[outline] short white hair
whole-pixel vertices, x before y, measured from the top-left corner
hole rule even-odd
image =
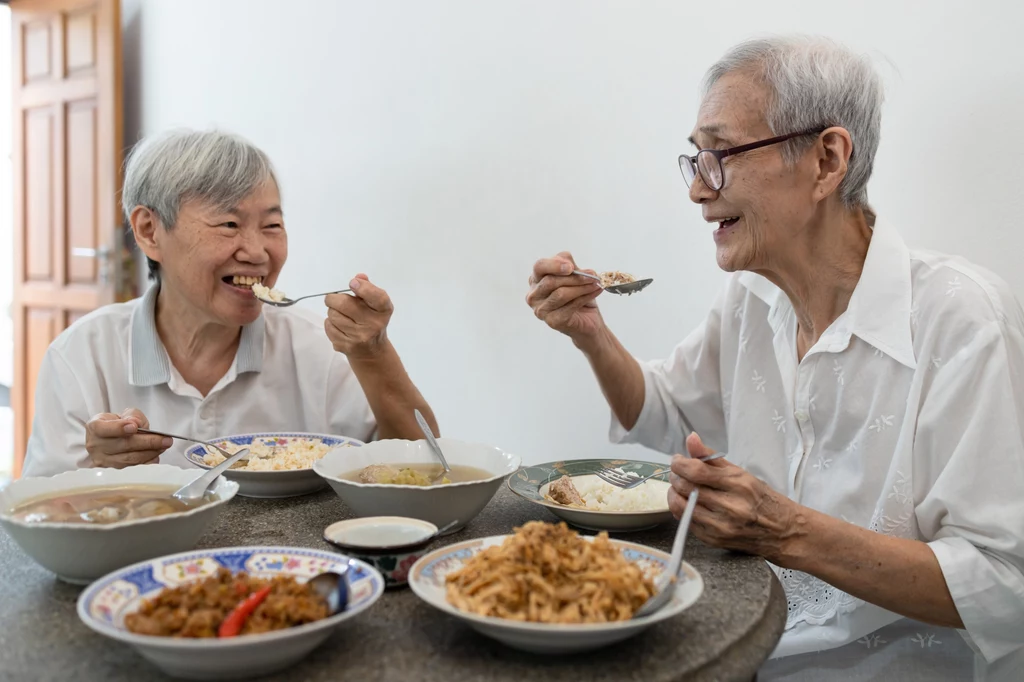
[[[805,36],[789,36],[756,39],[744,42],[732,48],[706,72],[702,87],[702,100],[725,74],[749,70],[768,90],[769,99],[765,116],[767,125],[775,136],[833,126],[842,127],[849,132],[853,142],[853,150],[846,175],[839,187],[840,198],[846,207],[868,209],[867,187],[880,138],[881,112],[884,96],[882,81],[869,58],[825,38]],[[797,138],[787,143],[782,153],[790,164],[809,144],[806,138]]]
[[[224,132],[176,129],[145,138],[134,147],[126,163],[122,199],[122,207],[127,220],[138,205],[153,211],[166,229],[174,228],[182,201],[195,199],[226,209],[231,208],[268,181],[277,182],[271,162],[265,153],[242,137]],[[159,270],[159,264],[149,260],[150,275],[155,278]]]

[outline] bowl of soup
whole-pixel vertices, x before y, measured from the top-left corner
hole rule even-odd
[[[39,564],[67,582],[85,584],[121,567],[167,554],[192,549],[208,526],[216,519],[222,508],[238,491],[238,484],[221,477],[205,498],[187,505],[169,496],[204,472],[167,465],[155,464],[116,469],[99,468],[74,470],[49,477],[32,477],[16,480],[0,491],[0,524],[25,553]]]
[[[519,469],[522,458],[496,447],[441,437],[438,442],[451,469],[450,473],[442,476],[442,469],[426,441],[390,439],[373,442],[360,447],[334,450],[315,463],[313,469],[327,481],[356,517],[397,516],[423,520],[442,528],[453,522],[459,522],[446,532],[456,532],[478,515],[493,497],[505,478]]]

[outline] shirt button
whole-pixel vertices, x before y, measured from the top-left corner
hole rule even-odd
[[[794,416],[801,423],[805,422],[809,419],[809,415],[803,411],[797,411]]]
[[[200,414],[201,419],[205,420],[209,420],[211,416],[211,410],[205,407],[201,409]]]

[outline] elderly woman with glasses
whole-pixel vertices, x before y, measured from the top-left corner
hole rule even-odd
[[[825,40],[780,38],[741,43],[708,71],[692,141],[697,151],[679,158],[691,198],[713,229],[718,265],[732,275],[705,321],[663,361],[642,363],[633,358],[605,325],[596,302],[603,289],[580,275],[569,252],[535,263],[527,300],[538,318],[569,337],[587,357],[612,411],[612,441],[638,443],[673,457],[669,507],[679,516],[691,491],[700,491],[691,532],[710,545],[762,556],[773,566],[788,596],[788,622],[778,647],[763,672],[765,679],[919,680],[1001,679],[1020,671],[1024,619],[1024,313],[1002,279],[960,258],[908,249],[891,223],[877,221],[868,204],[867,186],[879,141],[882,86],[869,61]],[[727,457],[700,461],[717,450]]]
[[[422,437],[413,412],[417,407],[437,430],[430,409],[407,374],[386,330],[394,308],[388,294],[360,273],[346,283],[353,293],[326,296],[326,318],[299,307],[267,308],[253,295],[253,282],[273,288],[288,258],[288,236],[277,178],[266,154],[248,142],[228,133],[183,131],[168,132],[139,143],[127,163],[122,200],[137,243],[147,257],[153,284],[140,300],[104,307],[75,323],[52,343],[43,360],[36,387],[34,423],[26,455],[25,475],[49,475],[78,467],[123,467],[154,462],[190,467],[182,452],[189,444],[138,432],[149,427],[202,440],[233,434],[275,430],[337,434],[360,439]]]

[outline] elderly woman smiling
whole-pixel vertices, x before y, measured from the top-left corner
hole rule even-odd
[[[595,302],[601,288],[572,272],[576,265],[568,252],[535,263],[527,300],[539,318],[568,336],[587,357],[612,410],[612,440],[640,444],[674,456],[670,507],[679,515],[691,490],[701,491],[691,531],[707,544],[761,555],[773,565],[788,595],[787,629],[762,675],[765,679],[919,680],[1019,679],[1024,622],[1024,314],[1003,280],[959,258],[908,249],[892,225],[876,219],[867,202],[867,187],[879,138],[882,88],[870,62],[825,40],[781,38],[742,43],[708,71],[692,141],[698,151],[679,158],[691,198],[712,226],[719,267],[734,273],[705,321],[666,360],[643,365],[631,357],[604,323]],[[700,462],[715,449],[730,453],[727,458]]]
[[[34,422],[26,456],[25,475],[49,475],[77,467],[121,467],[152,462],[190,466],[182,454],[187,444],[136,432],[148,426],[205,440],[229,434],[271,430],[323,432],[359,438],[422,438],[412,410],[418,407],[437,430],[430,409],[408,376],[386,330],[394,308],[387,293],[359,274],[349,282],[354,294],[327,296],[327,319],[300,308],[263,308],[246,281],[274,285],[287,259],[288,240],[277,179],[267,156],[245,140],[219,132],[174,131],[140,142],[127,162],[122,205],[155,282],[141,299],[100,309],[80,320],[57,338],[45,354],[37,384]]]

